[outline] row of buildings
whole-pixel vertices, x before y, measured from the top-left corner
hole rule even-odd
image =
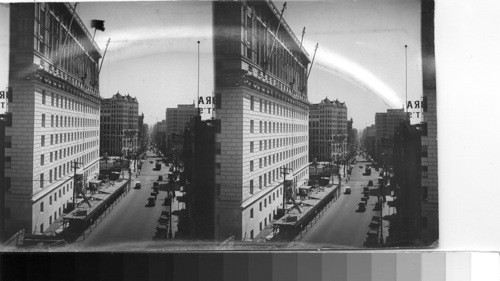
[[[119,155],[124,151],[137,152],[139,135],[147,138],[142,116],[138,116],[138,104],[136,99],[118,94],[109,99],[103,99],[99,93],[99,64],[102,54],[83,22],[68,3],[22,3],[2,6],[10,16],[10,24],[2,27],[8,30],[3,34],[9,34],[9,61],[7,105],[0,118],[0,241],[23,229],[29,234],[42,234],[70,208],[75,192],[75,179],[78,174],[87,182],[98,175],[100,154]]]
[[[403,109],[390,109],[383,113],[375,113],[375,124],[366,128],[362,133],[361,142],[366,152],[378,163],[382,166],[392,168],[395,175],[391,181],[391,186],[394,190],[395,200],[392,206],[397,209],[397,217],[391,222],[390,237],[390,243],[414,246],[428,245],[436,241],[439,235],[438,204],[438,166],[437,143],[436,90],[434,51],[434,27],[433,23],[434,11],[433,1],[422,1],[422,56],[425,66],[423,73],[422,122],[411,125],[408,113]]]

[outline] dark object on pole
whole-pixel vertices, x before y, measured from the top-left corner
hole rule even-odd
[[[91,28],[95,28],[97,30],[105,31],[104,22],[106,21],[102,20],[91,20]]]

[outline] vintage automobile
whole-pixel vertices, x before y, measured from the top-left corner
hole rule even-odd
[[[351,194],[351,188],[348,186],[346,186],[345,189],[344,194]]]
[[[358,212],[365,212],[366,210],[366,203],[364,202],[359,202],[358,205]]]
[[[155,197],[150,197],[148,198],[148,202],[147,206],[155,206],[155,201],[156,201]]]

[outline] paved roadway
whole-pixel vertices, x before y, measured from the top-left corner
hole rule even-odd
[[[313,226],[302,238],[300,242],[313,247],[364,247],[363,244],[366,240],[370,222],[373,215],[380,216],[380,211],[372,211],[377,200],[377,196],[370,196],[367,207],[365,212],[356,212],[359,202],[361,201],[363,188],[368,185],[368,180],[373,180],[375,188],[379,174],[372,167],[372,172],[371,176],[363,176],[364,169],[364,165],[369,163],[358,157],[358,162],[353,168],[351,178],[347,184],[352,188],[352,194],[342,194],[339,198]],[[362,164],[363,169],[359,168]]]
[[[168,172],[168,168],[162,162],[162,169],[158,171],[153,170],[155,164],[150,162],[160,158],[154,158],[150,156],[145,160],[140,174],[137,178],[133,175],[132,180],[132,186],[128,194],[117,204],[85,239],[78,245],[87,246],[102,246],[115,243],[151,241],[156,232],[156,227],[162,210],[168,210],[168,207],[161,205],[168,193],[164,191],[159,192],[156,203],[154,207],[146,207],[148,199],[152,191],[153,182],[157,180],[158,175],[163,175],[164,181]],[[138,179],[141,183],[141,189],[133,189],[134,184]],[[175,202],[173,206],[177,205]]]

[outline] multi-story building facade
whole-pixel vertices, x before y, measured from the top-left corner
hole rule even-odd
[[[138,117],[139,105],[137,99],[128,95],[121,95],[119,92],[108,99],[103,99],[102,103],[101,122],[101,155],[107,154],[109,156],[134,156],[138,150],[138,144],[139,126]]]
[[[375,128],[376,132],[375,147],[375,160],[383,165],[392,165],[393,159],[394,137],[394,133],[400,122],[405,120],[409,120],[409,116],[407,112],[404,111],[404,109],[389,109],[384,113],[375,113]]]
[[[422,125],[424,129],[421,141],[422,159],[421,157],[422,171],[422,178],[421,182],[422,188],[422,219],[421,240],[425,243],[431,243],[437,240],[439,235],[438,204],[438,168],[437,135],[437,111],[436,88],[435,56],[434,45],[434,1],[430,0],[424,0],[422,3],[422,23],[421,32],[423,71],[423,96],[424,104]]]
[[[376,137],[378,138],[393,139],[395,130],[399,125],[400,121],[408,120],[408,113],[405,112],[404,109],[389,109],[384,113],[375,113],[375,117]]]
[[[225,239],[233,234],[237,239],[246,240],[254,239],[264,227],[273,220],[283,206],[283,192],[284,179],[291,180],[295,189],[305,184],[309,176],[308,163],[308,131],[309,103],[307,97],[307,88],[306,73],[310,59],[285,21],[281,20],[281,13],[271,1],[239,1],[237,2],[215,2],[213,6],[214,30],[216,118],[220,123],[220,128],[216,135],[215,181],[217,190],[215,232],[216,239]]]
[[[84,179],[89,179],[99,172],[99,120],[100,106],[98,64],[101,57],[99,49],[83,23],[70,5],[65,3],[28,3],[26,4],[10,4],[10,40],[9,85],[11,92],[4,135],[4,147],[3,166],[0,192],[5,193],[5,209],[1,211],[5,221],[5,230],[8,235],[22,229],[29,233],[42,234],[63,214],[73,198],[74,174],[83,174]]]
[[[175,147],[176,155],[182,152],[183,141],[184,133],[185,128],[190,124],[192,117],[198,115],[198,110],[194,104],[182,104],[177,106],[177,108],[167,108],[166,111],[166,129],[167,151],[172,151]]]
[[[309,123],[310,161],[336,161],[345,157],[347,152],[347,144],[348,132],[347,128],[348,124],[346,104],[338,101],[339,100],[331,101],[327,98],[326,98],[319,103],[311,105],[309,116]]]

